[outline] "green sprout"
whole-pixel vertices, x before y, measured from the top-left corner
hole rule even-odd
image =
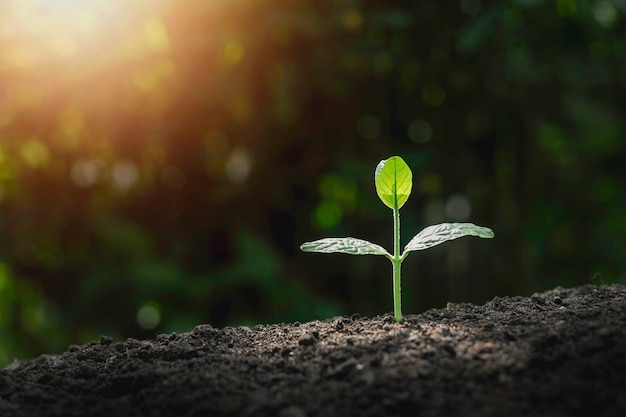
[[[350,237],[342,238],[326,238],[302,244],[300,249],[305,252],[336,253],[344,253],[354,255],[382,255],[391,261],[393,268],[393,290],[394,314],[396,322],[400,323],[402,319],[401,306],[401,264],[411,251],[423,250],[451,240],[466,236],[475,236],[483,238],[494,238],[494,233],[491,229],[470,223],[445,223],[429,226],[413,237],[400,254],[400,222],[399,209],[406,203],[412,188],[412,171],[400,156],[394,156],[379,163],[375,171],[375,185],[378,196],[384,204],[393,210],[394,228],[394,252],[392,256],[383,247],[365,240]]]

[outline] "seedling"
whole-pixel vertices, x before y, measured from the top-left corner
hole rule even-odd
[[[378,196],[384,204],[393,210],[394,230],[394,252],[392,256],[383,247],[365,240],[350,237],[340,238],[326,238],[302,244],[300,249],[305,252],[336,253],[344,253],[354,255],[382,255],[391,261],[393,268],[393,290],[394,314],[396,322],[400,323],[402,319],[401,306],[401,265],[411,251],[423,250],[440,244],[444,242],[466,236],[475,236],[483,238],[494,238],[494,233],[491,229],[470,223],[445,223],[429,226],[413,237],[400,254],[400,222],[399,209],[406,203],[412,188],[412,171],[400,156],[394,156],[379,163],[375,171],[375,185]]]

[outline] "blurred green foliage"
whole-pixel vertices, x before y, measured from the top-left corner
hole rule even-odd
[[[443,221],[468,221],[492,226],[498,240],[471,244],[459,240],[409,260],[404,266],[403,296],[406,314],[454,301],[482,302],[496,295],[525,294],[559,285],[626,282],[626,226],[624,125],[626,106],[626,2],[621,0],[398,1],[334,0],[250,0],[78,1],[19,0],[0,4],[0,339],[0,364],[46,352],[57,352],[107,333],[117,337],[149,337],[158,332],[185,331],[202,322],[217,325],[303,320],[357,312],[372,315],[391,310],[389,268],[386,260],[299,254],[298,244],[321,236],[358,236],[391,247],[391,217],[374,193],[372,167],[389,155],[402,155],[414,172],[415,200],[403,209],[403,243],[427,225]]]

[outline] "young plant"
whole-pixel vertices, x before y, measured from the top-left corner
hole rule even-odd
[[[483,238],[494,238],[494,233],[491,229],[470,223],[444,223],[427,227],[411,239],[400,254],[400,222],[399,209],[406,203],[412,188],[412,171],[400,156],[394,156],[379,163],[375,171],[375,185],[378,196],[384,204],[393,210],[394,230],[394,250],[393,255],[387,252],[383,247],[365,240],[350,237],[342,238],[326,238],[302,244],[300,249],[305,252],[336,253],[343,253],[355,255],[382,255],[391,261],[393,269],[393,290],[394,314],[396,322],[400,323],[402,319],[401,306],[401,265],[411,251],[423,250],[453,239],[465,236],[475,236]]]

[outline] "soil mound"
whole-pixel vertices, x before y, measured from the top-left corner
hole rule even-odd
[[[391,314],[370,318],[351,316],[312,322],[217,329],[205,324],[188,333],[160,335],[153,340],[127,340],[114,343],[107,336],[82,346],[72,346],[62,355],[44,355],[31,361],[17,361],[0,371],[0,416],[12,417],[43,416],[276,416],[280,417],[347,416],[626,416],[626,286],[613,285],[599,287],[587,286],[571,289],[559,288],[529,297],[498,297],[484,305],[453,304],[418,315],[408,315],[400,325],[395,323]]]

